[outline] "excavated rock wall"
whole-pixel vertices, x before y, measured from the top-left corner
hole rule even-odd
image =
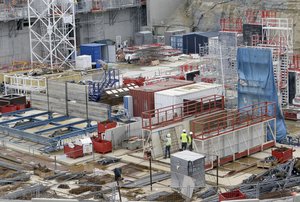
[[[293,19],[294,29],[294,46],[295,52],[300,53],[300,35],[298,34],[300,30],[300,23],[298,23],[300,20],[300,0],[270,0],[272,1],[264,0],[197,0],[183,0],[182,4],[170,17],[167,22],[168,26],[175,28],[188,27],[192,31],[216,31],[220,30],[219,21],[221,17],[230,17],[234,18],[239,17],[245,18],[245,11],[248,9],[271,10],[277,11],[277,17],[288,18]]]

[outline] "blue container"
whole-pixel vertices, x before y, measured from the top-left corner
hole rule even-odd
[[[90,44],[82,44],[80,47],[80,55],[91,55],[92,61],[94,63],[95,63],[99,60],[103,60],[102,53],[101,49],[103,48],[101,47],[106,45],[102,44],[98,44],[92,43]]]
[[[188,54],[195,54],[199,53],[199,45],[204,46],[206,45],[204,44],[208,44],[208,39],[211,37],[215,37],[219,35],[219,33],[217,32],[195,32],[191,33],[183,35],[183,53]]]
[[[181,50],[182,52],[183,48],[183,35],[174,35],[170,37],[170,40],[172,48]]]

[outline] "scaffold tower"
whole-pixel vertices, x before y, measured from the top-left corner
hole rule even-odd
[[[288,75],[288,71],[289,67],[292,62],[291,60],[293,53],[293,20],[288,18],[262,18],[262,37],[263,45],[272,49],[273,53],[273,66],[275,81],[277,88],[279,99],[283,107],[289,105],[289,92]]]
[[[52,69],[61,68],[73,68],[76,55],[76,46],[75,13],[75,6],[73,0],[28,0],[28,15],[30,35],[31,62],[42,64]]]

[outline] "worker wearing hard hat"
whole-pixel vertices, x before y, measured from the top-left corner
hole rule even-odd
[[[187,148],[188,140],[188,136],[185,129],[182,131],[181,137],[180,135],[181,142],[181,146],[182,150],[186,150]]]
[[[193,132],[190,132],[188,137],[188,141],[189,149],[191,152],[193,149],[193,147],[192,142],[193,144],[192,140],[193,136]]]
[[[165,157],[163,158],[168,158],[166,157],[170,158],[170,150],[172,142],[171,138],[171,134],[169,134],[171,133],[167,134],[165,141],[166,142],[165,145]]]

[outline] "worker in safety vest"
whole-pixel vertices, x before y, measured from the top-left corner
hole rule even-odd
[[[171,134],[167,134],[165,141],[166,142],[165,145],[165,157],[163,158],[168,158],[166,157],[170,158],[170,150],[172,142],[171,138]]]
[[[182,147],[182,150],[186,150],[187,149],[188,137],[188,136],[185,129],[182,131],[182,133],[180,137],[182,145],[181,149]]]
[[[192,142],[193,144],[192,140],[193,136],[192,138],[193,134],[193,132],[190,132],[188,137],[188,141],[189,149],[191,152],[193,149],[193,147]]]

